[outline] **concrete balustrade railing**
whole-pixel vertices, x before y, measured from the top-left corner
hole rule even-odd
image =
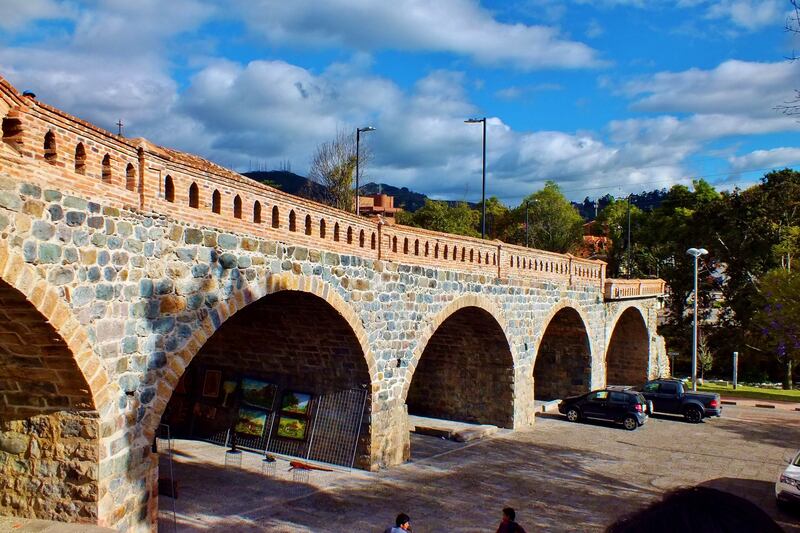
[[[131,139],[113,134],[38,101],[35,97],[22,95],[4,79],[0,78],[0,113],[2,117],[2,156],[29,158],[46,165],[37,177],[63,191],[88,195],[125,208],[160,213],[181,221],[218,228],[235,235],[251,235],[296,245],[354,255],[367,259],[377,259],[470,272],[503,278],[510,277],[570,284],[581,283],[605,286],[605,298],[614,299],[657,295],[663,293],[664,285],[661,280],[606,280],[604,262],[490,241],[383,223],[298,197],[259,183],[201,158],[155,145],[144,139]],[[205,239],[199,232],[196,239]]]
[[[660,279],[609,279],[605,281],[604,292],[605,299],[616,300],[620,299],[635,298],[658,296],[664,293],[665,289],[665,281]]]

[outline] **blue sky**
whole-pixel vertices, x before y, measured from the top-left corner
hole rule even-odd
[[[791,14],[789,0],[533,0],[480,2],[471,0],[325,0],[240,0],[105,1],[7,0],[0,4],[0,74],[21,89],[35,91],[40,99],[111,130],[121,117],[127,136],[143,136],[159,144],[192,152],[242,172],[254,167],[276,168],[288,161],[294,171],[304,175],[319,143],[366,124],[378,129],[362,138],[372,154],[363,179],[405,186],[439,198],[475,200],[480,198],[481,127],[462,123],[465,118],[488,116],[487,151],[488,192],[513,205],[552,179],[573,199],[662,188],[701,176],[723,188],[752,184],[768,169],[800,165],[799,123],[774,110],[800,87],[800,64],[785,61],[799,43],[784,27]]]

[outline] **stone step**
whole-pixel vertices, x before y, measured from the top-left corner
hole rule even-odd
[[[437,437],[460,442],[469,442],[487,437],[492,435],[498,431],[498,427],[493,425],[472,424],[461,422],[423,417],[411,415],[409,418],[410,431],[419,434]]]

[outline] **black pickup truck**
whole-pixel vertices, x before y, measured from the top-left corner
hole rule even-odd
[[[704,417],[721,416],[722,408],[719,394],[695,392],[686,389],[682,381],[675,379],[658,379],[647,382],[639,389],[646,399],[653,402],[653,410],[658,413],[679,414],[684,416],[687,421],[698,424]]]

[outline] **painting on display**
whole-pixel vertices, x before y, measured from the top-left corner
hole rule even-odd
[[[277,432],[278,437],[300,440],[304,440],[306,437],[306,433],[308,421],[304,419],[287,416],[280,416]]]
[[[264,433],[267,421],[267,413],[261,410],[247,407],[240,407],[239,412],[238,419],[234,430],[241,435],[260,438]]]
[[[252,378],[242,378],[241,383],[241,387],[242,401],[249,405],[269,410],[273,410],[277,389],[277,385],[267,382]]]
[[[206,398],[219,398],[220,387],[222,380],[222,372],[219,370],[206,370],[202,390],[202,396]]]
[[[286,413],[290,413],[300,415],[308,415],[309,404],[311,399],[311,394],[288,391],[283,395],[281,410]]]

